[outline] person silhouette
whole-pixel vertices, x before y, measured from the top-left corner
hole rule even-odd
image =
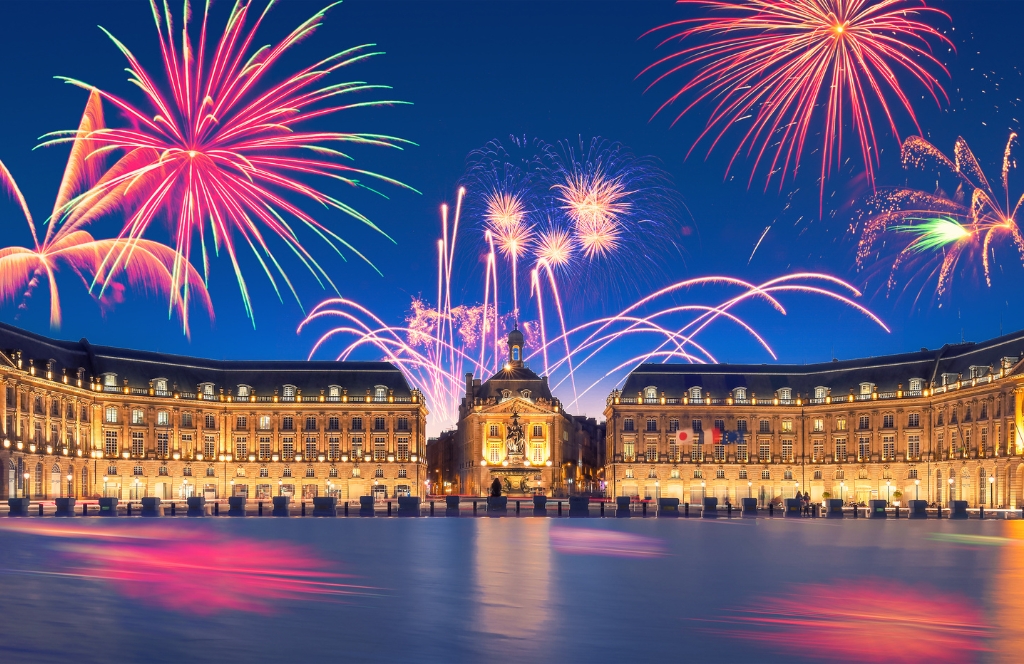
[[[496,477],[491,484],[491,497],[500,497],[502,488],[500,480]]]

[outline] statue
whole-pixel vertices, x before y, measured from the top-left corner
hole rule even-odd
[[[492,482],[490,495],[493,497],[500,497],[502,488],[501,482],[497,477]]]
[[[523,425],[519,422],[518,413],[513,411],[511,424],[508,428],[506,440],[506,447],[507,455],[511,457],[524,457],[526,452],[525,433]]]

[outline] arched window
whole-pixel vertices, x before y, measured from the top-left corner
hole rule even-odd
[[[264,465],[259,467],[259,477],[261,478],[265,478],[269,477],[269,470],[267,466]]]
[[[337,478],[338,476],[338,471],[337,467],[333,466],[331,466],[329,470],[329,477],[333,478]]]
[[[159,378],[154,380],[154,389],[157,395],[164,395],[168,390],[168,381],[165,379]]]
[[[285,477],[290,477],[292,476],[292,472],[290,466],[286,465],[283,470],[282,472],[282,476]]]
[[[54,463],[51,469],[51,473],[53,473],[60,474],[61,470],[59,465],[58,463]]]
[[[655,386],[650,386],[645,388],[644,393],[645,399],[657,399],[657,390]]]
[[[738,387],[733,390],[733,394],[735,399],[743,400],[747,399],[747,391],[745,387]]]
[[[35,473],[35,495],[38,497],[42,497],[43,493],[43,467],[42,463],[37,463]]]
[[[116,387],[117,383],[116,380],[116,374],[110,373],[104,375],[104,387]]]
[[[110,475],[114,476],[118,475],[117,466],[113,464],[109,464],[107,470],[107,474]]]
[[[379,465],[378,465],[375,470],[375,477],[378,478],[382,478],[384,477],[384,473],[383,468]]]
[[[237,390],[237,394],[238,398],[242,399],[246,399],[250,397],[251,390],[250,386],[246,385],[238,385]]]
[[[209,477],[214,477],[215,475],[215,470],[213,466],[212,465],[206,468],[206,476]]]
[[[792,389],[787,387],[779,389],[779,396],[780,400],[784,401],[788,401],[792,399]]]
[[[374,401],[381,402],[385,400],[387,395],[387,390],[386,386],[376,385],[374,391]]]
[[[818,386],[814,388],[814,399],[825,399],[827,395],[828,388],[824,386]]]
[[[986,484],[986,472],[984,468],[979,469],[979,504],[984,505],[986,504],[987,489]]]
[[[702,390],[700,386],[696,386],[689,389],[689,398],[692,400],[697,400],[701,399]]]
[[[168,468],[165,466],[160,466],[158,472],[159,476],[167,476],[168,474]]]

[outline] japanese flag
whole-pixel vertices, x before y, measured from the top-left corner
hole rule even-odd
[[[689,444],[698,443],[700,438],[699,433],[695,433],[692,429],[687,428],[677,430],[675,434],[675,442],[681,444]]]

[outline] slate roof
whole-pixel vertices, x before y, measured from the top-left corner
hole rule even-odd
[[[971,366],[984,367],[985,376],[990,368],[997,373],[1004,358],[1011,358],[1014,365],[1024,354],[1024,330],[979,343],[948,344],[938,349],[894,355],[803,365],[765,364],[760,365],[700,364],[642,364],[628,376],[622,389],[624,396],[634,396],[646,387],[653,386],[670,398],[680,398],[689,388],[698,386],[716,397],[724,397],[736,387],[745,387],[759,398],[771,398],[776,390],[787,387],[792,389],[794,399],[799,392],[805,397],[813,395],[814,387],[829,387],[833,395],[846,395],[852,388],[857,394],[861,383],[873,383],[879,392],[895,391],[900,383],[908,391],[911,378],[925,379],[932,386],[942,385],[942,374],[960,374],[969,379]]]
[[[474,390],[474,396],[486,399],[492,396],[500,400],[503,389],[507,389],[517,396],[525,389],[531,390],[530,399],[542,398],[552,400],[552,395],[547,380],[540,377],[527,366],[503,368]]]
[[[225,361],[93,345],[85,339],[75,342],[55,340],[0,322],[0,352],[12,357],[14,351],[21,351],[24,367],[33,359],[38,371],[43,371],[47,362],[54,361],[55,376],[66,368],[69,378],[75,378],[79,368],[84,369],[86,382],[92,376],[98,377],[108,373],[115,373],[117,385],[121,387],[126,377],[130,387],[149,387],[149,381],[159,378],[167,379],[169,390],[176,383],[180,391],[194,392],[200,383],[214,383],[216,392],[223,388],[237,393],[238,385],[247,385],[260,395],[269,395],[286,384],[293,385],[307,395],[315,395],[333,385],[348,389],[349,394],[362,395],[380,384],[393,391],[396,397],[411,397],[410,386],[399,369],[387,362],[288,361]]]

